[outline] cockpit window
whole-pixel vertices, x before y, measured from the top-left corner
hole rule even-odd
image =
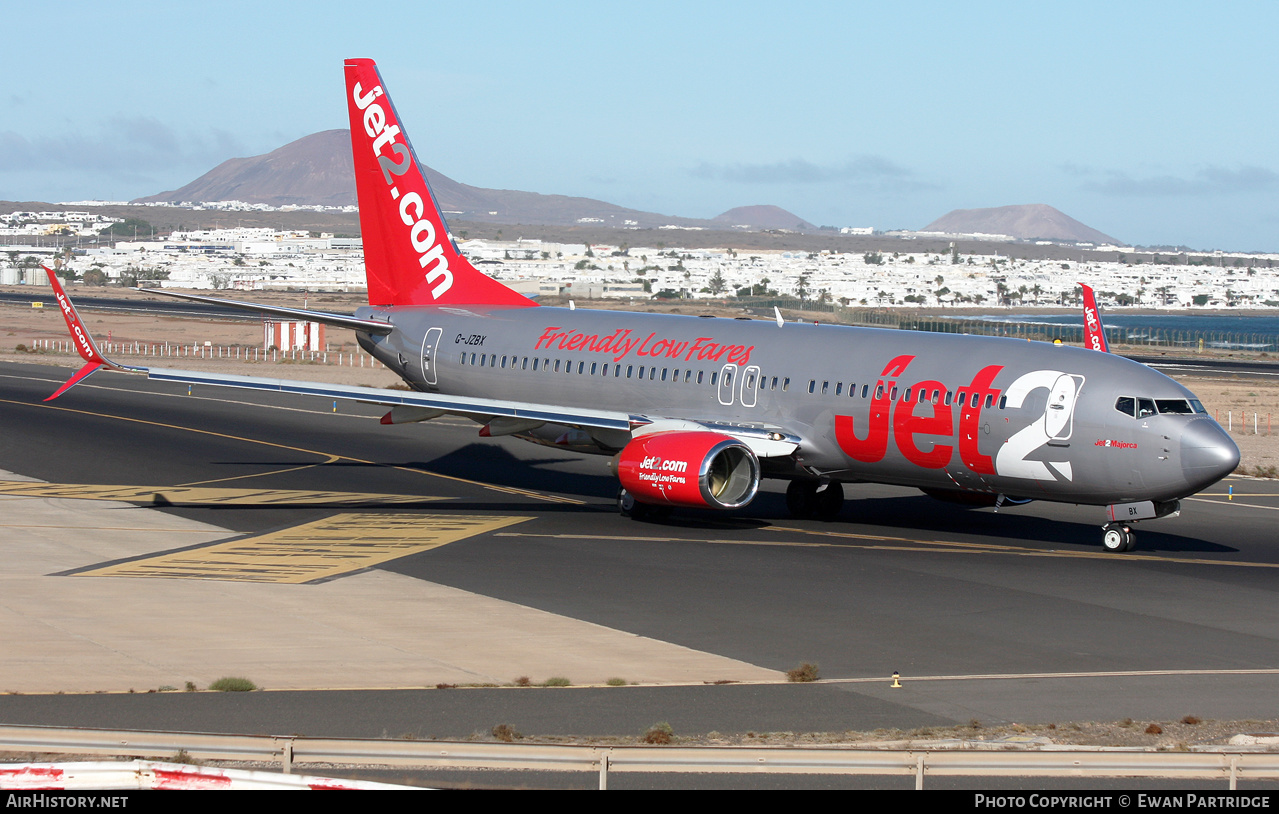
[[[1141,419],[1158,414],[1184,414],[1203,413],[1207,412],[1202,403],[1195,399],[1155,399],[1127,396],[1121,396],[1116,399],[1115,411]]]

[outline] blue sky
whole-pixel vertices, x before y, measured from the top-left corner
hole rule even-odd
[[[639,3],[170,2],[5,4],[0,13],[7,34],[0,58],[7,87],[0,93],[0,200],[127,199],[181,186],[229,157],[261,154],[312,132],[346,126],[341,67],[344,57],[375,58],[422,161],[465,184],[600,198],[621,205],[682,216],[711,217],[737,205],[777,204],[816,224],[918,229],[952,209],[1044,202],[1124,242],[1249,251],[1279,251],[1279,148],[1277,106],[1279,3],[866,3],[647,2]]]

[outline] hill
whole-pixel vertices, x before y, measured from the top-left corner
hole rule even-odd
[[[306,205],[348,206],[357,204],[349,132],[341,128],[309,135],[261,156],[229,159],[182,188],[137,199],[132,203],[170,203],[236,200],[273,206]],[[589,198],[481,188],[462,184],[424,165],[423,170],[439,202],[450,219],[484,223],[635,228],[688,227],[707,229],[724,227],[723,219],[740,212],[746,214],[730,219],[732,224],[742,224],[754,229],[814,230],[814,226],[778,207],[758,206],[731,210],[715,220],[678,217],[634,210]]]
[[[1048,205],[1036,204],[977,209],[955,210],[932,222],[921,230],[927,232],[945,232],[955,234],[1002,234],[1025,240],[1048,240],[1102,244],[1118,244],[1116,239],[1083,224]]]
[[[330,130],[306,136],[264,155],[228,160],[181,188],[137,199],[133,203],[211,202],[233,200],[277,206],[291,205],[318,205],[339,206],[354,205],[356,199],[349,135],[347,130]]]
[[[779,207],[770,205],[755,205],[731,209],[713,219],[716,224],[733,228],[740,228],[766,230],[779,229],[795,231],[814,231],[817,227],[788,211]]]

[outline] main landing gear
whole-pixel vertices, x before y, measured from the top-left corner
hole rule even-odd
[[[640,502],[624,488],[620,488],[618,493],[617,502],[618,508],[621,515],[638,521],[663,519],[669,515],[669,508],[664,506],[657,506]]]
[[[1130,527],[1120,523],[1107,523],[1103,528],[1103,547],[1106,551],[1114,553],[1122,553],[1132,550],[1135,545],[1135,534]]]
[[[814,517],[824,520],[834,519],[841,511],[844,499],[842,485],[838,482],[830,481],[823,485],[820,481],[795,479],[791,481],[786,491],[786,502],[789,513],[796,519],[804,519]]]

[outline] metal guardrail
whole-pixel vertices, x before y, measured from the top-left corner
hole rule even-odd
[[[938,748],[887,750],[853,748],[618,746],[485,743],[372,739],[349,739],[98,730],[46,727],[0,727],[0,751],[171,758],[180,753],[194,760],[278,762],[287,774],[298,764],[325,763],[402,767],[566,771],[599,771],[599,788],[604,789],[610,772],[774,773],[914,776],[916,789],[923,789],[925,776],[960,776],[1103,777],[1219,780],[1235,791],[1238,781],[1279,780],[1279,753],[1228,749],[1187,752],[1155,752],[1144,750],[1056,747],[1048,749]]]

